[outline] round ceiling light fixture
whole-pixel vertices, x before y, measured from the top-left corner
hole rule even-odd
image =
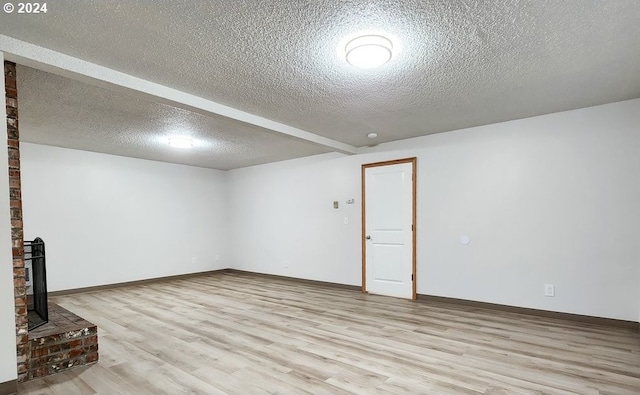
[[[365,35],[353,39],[346,44],[345,50],[346,54],[345,56],[348,63],[356,67],[365,69],[378,67],[388,62],[392,58],[393,43],[387,38],[380,35]]]
[[[189,138],[185,137],[176,136],[174,137],[170,137],[168,138],[168,142],[169,146],[176,148],[181,148],[183,149],[188,148],[192,148],[193,146],[193,142],[194,141]]]
[[[371,132],[367,134],[367,137],[371,139],[374,139],[378,137],[378,134],[374,132]]]

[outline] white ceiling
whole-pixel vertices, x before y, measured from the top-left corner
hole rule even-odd
[[[50,4],[47,15],[0,15],[0,34],[22,40],[338,141],[357,146],[371,144],[365,135],[373,130],[378,133],[377,143],[640,97],[640,0],[544,0],[376,1],[368,0],[288,1],[229,0],[209,1],[176,1],[81,2],[60,0]],[[386,32],[399,50],[389,63],[375,70],[364,71],[348,66],[338,51],[355,32]],[[121,144],[98,137],[109,133],[88,115],[84,149],[125,155],[153,157],[151,145],[130,146],[137,132],[122,123]],[[274,133],[272,146],[265,146],[275,159],[253,158],[260,150],[237,151],[248,159],[247,163],[226,163],[221,169],[326,151],[322,146],[291,140]],[[214,137],[220,130],[245,136],[271,133],[230,120],[200,120],[202,134]],[[74,105],[103,108],[98,94],[90,88],[69,88],[58,80],[58,90],[76,89],[80,96]],[[21,98],[48,106],[55,103],[34,96],[52,95],[35,85],[26,91],[19,87]],[[48,120],[40,119],[41,131],[33,134],[33,141],[59,145],[67,145],[63,135],[44,141]],[[164,108],[169,118],[190,120],[190,114]],[[141,102],[134,107],[143,114],[164,112]],[[20,102],[22,132],[31,136],[30,126]],[[139,128],[151,134],[159,126],[149,122]],[[132,110],[129,120],[142,122]],[[111,116],[104,110],[99,119]],[[38,76],[45,83],[51,77]]]
[[[17,76],[21,141],[29,142],[176,163],[226,170],[240,167],[329,152],[325,147],[274,134],[268,130],[220,116],[208,116],[152,101],[133,95],[97,87],[24,66],[18,65]],[[168,146],[168,136],[183,135],[193,138],[194,146],[191,150],[178,149]]]

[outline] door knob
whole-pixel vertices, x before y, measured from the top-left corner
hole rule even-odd
[[[367,240],[371,240],[371,237],[372,236],[368,235],[365,237]]]

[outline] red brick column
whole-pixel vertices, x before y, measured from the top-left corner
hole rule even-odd
[[[16,74],[16,64],[5,60],[4,65],[6,110],[9,183],[13,262],[16,333],[17,339],[18,381],[24,381],[27,377],[29,358],[28,325],[23,238],[22,204],[21,193],[20,164],[18,108]]]

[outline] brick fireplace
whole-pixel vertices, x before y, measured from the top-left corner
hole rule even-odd
[[[27,377],[29,353],[27,305],[24,255],[20,166],[19,133],[16,64],[5,60],[4,65],[6,108],[8,162],[12,244],[15,309],[17,356],[18,364],[18,380],[23,381]]]
[[[17,77],[15,63],[4,61],[8,162],[13,270],[15,310],[17,366],[18,382],[59,372],[73,367],[93,363],[98,360],[98,347],[97,326],[55,304],[51,303],[49,309],[49,322],[29,333],[28,326],[27,290],[25,275],[25,257],[23,227],[20,160]]]
[[[29,332],[29,347],[30,351],[27,375],[24,380],[42,377],[75,367],[89,364],[98,361],[98,346],[97,327],[88,321],[51,302],[49,309],[49,323]]]

